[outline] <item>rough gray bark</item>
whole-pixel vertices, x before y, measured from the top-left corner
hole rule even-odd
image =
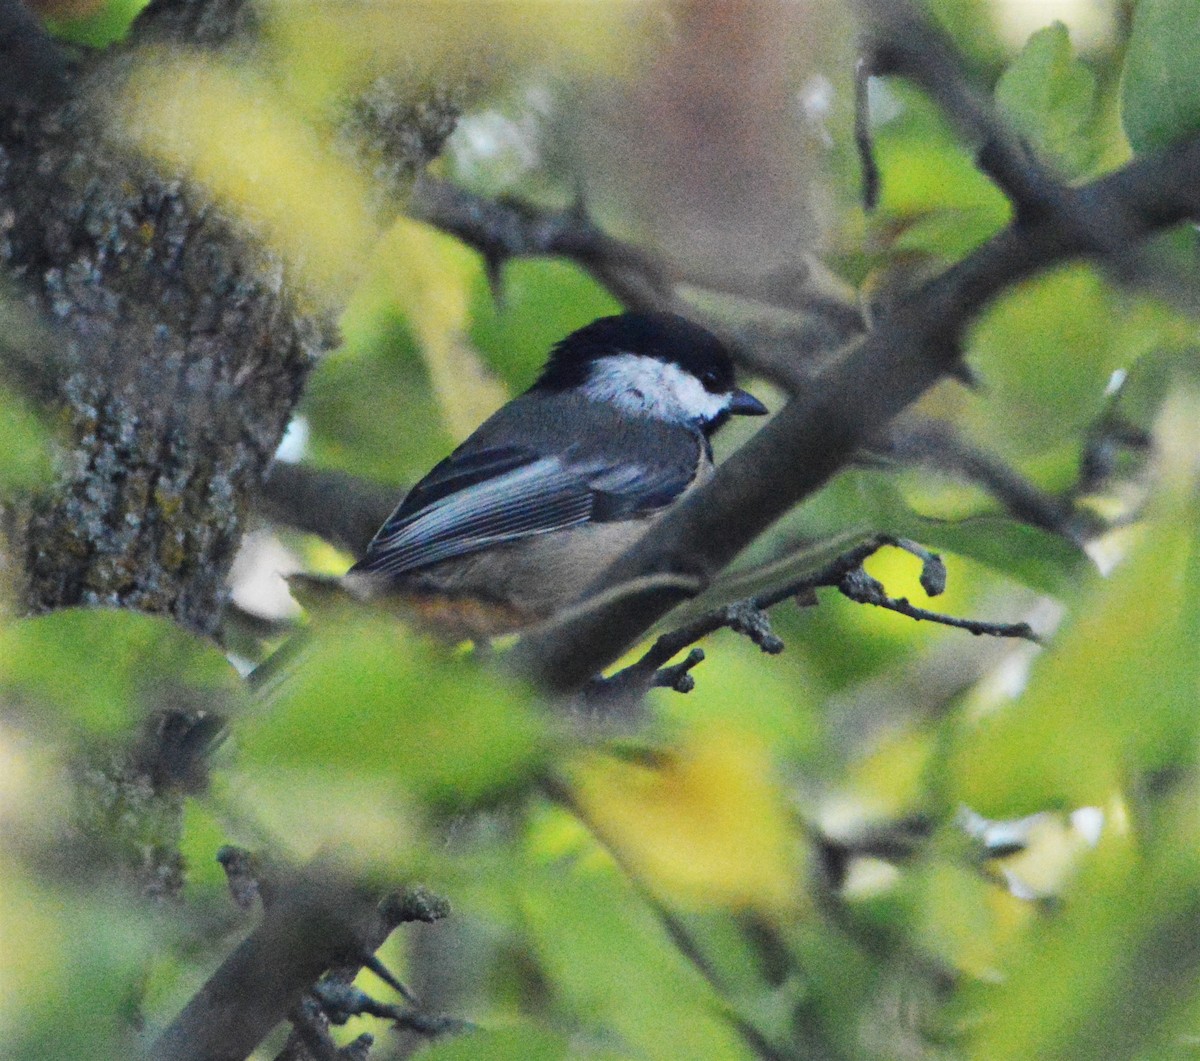
[[[34,613],[75,605],[114,606],[165,615],[203,636],[217,635],[226,594],[225,581],[251,505],[317,355],[334,341],[334,307],[298,297],[288,267],[181,175],[158,172],[109,135],[112,98],[141,43],[230,48],[252,57],[257,20],[251,0],[155,0],[136,23],[129,44],[77,60],[56,47],[19,0],[0,0],[0,280],[7,318],[33,318],[0,334],[0,379],[58,410],[62,444],[57,482],[17,517],[5,512],[9,559],[25,571],[25,605]],[[122,878],[141,896],[175,898],[184,881],[178,847],[184,784],[154,767],[171,731],[212,733],[214,704],[200,712],[160,703],[140,745],[96,750],[76,766],[80,808],[71,857],[91,875]],[[456,109],[443,92],[412,102],[376,84],[369,99],[347,102],[343,147],[388,170],[376,207],[394,211],[404,185],[438,148],[453,126]]]
[[[285,264],[253,241],[243,226],[210,204],[200,190],[131,156],[104,133],[103,104],[131,54],[121,47],[65,74],[65,101],[38,105],[10,98],[0,121],[0,264],[32,308],[55,325],[57,396],[64,412],[65,450],[60,481],[32,510],[25,539],[28,607],[33,613],[71,605],[110,605],[169,615],[189,629],[213,636],[220,621],[225,579],[239,540],[248,499],[257,490],[317,355],[333,341],[332,315],[300,304]],[[411,175],[437,148],[453,126],[453,104],[442,97],[413,106],[392,100],[385,115],[375,99],[364,104],[374,124],[355,126],[373,160],[390,151],[393,172]],[[196,3],[156,0],[136,25],[133,40],[217,44],[253,30],[252,5],[243,0]]]

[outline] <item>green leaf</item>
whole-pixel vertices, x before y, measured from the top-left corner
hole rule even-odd
[[[453,447],[454,441],[443,422],[426,367],[405,318],[369,283],[351,304],[342,323],[346,344],[336,353],[323,360],[313,375],[302,408],[311,426],[311,458],[316,463],[384,481],[413,483]]]
[[[923,0],[923,5],[973,63],[993,64],[999,61],[1005,50],[997,32],[999,14],[996,5],[988,0]]]
[[[473,298],[471,339],[488,360],[490,367],[516,391],[529,386],[545,361],[551,346],[571,332],[598,317],[620,312],[620,307],[608,292],[578,266],[560,259],[544,258],[518,258],[504,265],[502,280],[502,303],[496,306],[481,273]]]
[[[927,120],[919,111],[908,117],[899,129],[884,128],[878,139],[879,164],[885,176],[880,207],[872,227],[881,230],[876,241],[898,252],[924,252],[948,259],[956,259],[994,234],[1010,219],[1010,204],[938,122]]]
[[[93,48],[103,48],[125,37],[134,19],[150,0],[107,0],[95,13],[81,17],[53,19],[48,20],[48,26],[56,35],[74,43]]]
[[[1136,851],[1131,839],[1110,825],[1058,915],[1041,922],[1014,957],[1001,983],[969,986],[961,1001],[975,1011],[966,1023],[974,1028],[964,1056],[981,1061],[1020,1061],[1027,1058],[1056,1058],[1065,1061],[1091,1061],[1096,1058],[1146,1059],[1188,1056],[1187,1038],[1195,1031],[1187,1017],[1187,1001],[1194,1003],[1200,956],[1196,948],[1194,927],[1200,914],[1200,867],[1196,862],[1196,794],[1194,787],[1166,806],[1165,834],[1145,851]]]
[[[1130,369],[1140,356],[1160,346],[1177,346],[1188,339],[1185,324],[1152,302],[1121,297],[1088,266],[1070,266],[1032,280],[993,303],[972,334],[967,358],[984,382],[984,389],[966,397],[965,418],[971,436],[987,440],[1011,460],[1040,456],[1062,443],[1079,446],[1084,432],[1107,405],[1106,389],[1115,369]]]
[[[1046,592],[1060,593],[1076,578],[1084,555],[1077,546],[1057,535],[997,513],[998,504],[978,488],[964,489],[964,503],[953,519],[930,517],[913,507],[908,498],[913,492],[907,476],[899,477],[891,471],[855,470],[842,474],[803,507],[794,526],[806,539],[829,533],[833,527],[855,526],[862,529],[849,540],[833,538],[835,554],[875,533],[885,532],[915,540],[931,548],[945,550],[978,562],[1018,582]],[[815,569],[828,558],[820,553],[810,568]]]
[[[239,728],[240,764],[275,771],[320,769],[330,782],[376,783],[440,803],[467,804],[524,782],[540,765],[547,750],[546,725],[533,708],[531,694],[470,658],[456,655],[386,618],[356,617],[323,625],[297,660],[268,709]]]
[[[1048,808],[1106,804],[1125,787],[1131,771],[1156,769],[1191,760],[1198,727],[1195,637],[1200,596],[1196,584],[1196,512],[1186,505],[1150,529],[1144,545],[1110,579],[1077,603],[1074,619],[1035,666],[1028,687],[1018,702],[969,726],[950,761],[956,799],[990,817],[1013,817]]]
[[[459,1037],[435,1044],[415,1055],[421,1061],[561,1061],[573,1055],[563,1037],[535,1029],[519,1027],[493,1030],[481,1029]]]
[[[23,403],[7,392],[0,390],[0,461],[0,489],[28,489],[42,484],[50,478],[52,469],[50,460],[49,435],[44,425]]]
[[[215,696],[224,700],[241,694],[241,683],[231,665],[214,646],[186,632],[168,619],[123,610],[65,609],[47,615],[15,622],[0,630],[0,688],[6,698],[28,707],[40,720],[73,725],[90,734],[116,733],[140,721],[148,710],[182,705],[212,707]]]
[[[1122,94],[1123,123],[1130,141],[1137,150],[1145,151],[1164,146],[1200,131],[1200,5],[1193,0],[1140,0],[1135,9],[1132,31],[1126,56]]]
[[[23,879],[10,868],[0,874],[0,891],[4,896],[4,948],[5,996],[0,1006],[0,1055],[8,1061],[39,1061],[46,1058],[85,1058],[108,1061],[135,1056],[140,1052],[134,1027],[140,980],[148,962],[172,942],[150,908],[93,879],[89,888],[45,885],[32,879]]]
[[[398,305],[386,274],[373,275],[357,293],[341,323],[345,345],[319,365],[308,388],[303,408],[312,428],[311,455],[314,462],[385,481],[415,481],[452,448],[456,440],[441,414],[438,394],[431,382],[429,367],[417,344],[412,321]],[[481,264],[471,270],[469,339],[494,374],[513,392],[529,386],[545,361],[551,347],[571,331],[602,315],[620,311],[611,297],[578,267],[560,260],[540,258],[515,260],[504,266],[502,306],[494,305]]]
[[[1006,71],[997,85],[995,93],[999,108],[1018,133],[1039,153],[1056,162],[1065,175],[1075,177],[1090,171],[1096,162],[1101,146],[1093,134],[1097,112],[1095,78],[1086,66],[1074,59],[1066,26],[1058,22],[1032,35],[1019,56]]]
[[[534,869],[521,892],[530,943],[548,985],[562,1008],[584,1027],[627,1044],[626,1055],[661,1061],[752,1058],[722,1010],[721,1001],[706,980],[682,955],[653,913],[607,859],[599,861],[593,855],[568,864],[563,858]]]

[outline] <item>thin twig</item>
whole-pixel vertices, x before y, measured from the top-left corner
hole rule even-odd
[[[502,263],[511,258],[534,255],[558,255],[572,259],[584,267],[626,306],[641,309],[668,309],[674,307],[673,280],[663,264],[635,246],[609,236],[592,221],[580,204],[565,210],[541,210],[512,199],[490,200],[440,180],[424,177],[417,183],[409,209],[412,215],[458,237],[482,253],[494,278]]]
[[[872,72],[867,58],[858,58],[855,68],[854,133],[861,171],[863,205],[866,212],[871,213],[877,208],[881,189],[881,178],[875,154],[870,122],[869,93],[869,83]]]
[[[911,605],[906,599],[887,596],[879,582],[864,572],[862,562],[886,546],[903,549],[922,561],[921,584],[926,593],[934,597],[945,590],[946,570],[941,557],[910,540],[880,533],[844,552],[815,571],[764,593],[713,610],[688,623],[659,637],[640,659],[609,678],[596,680],[587,689],[590,704],[602,703],[613,697],[638,697],[651,688],[668,688],[687,693],[695,686],[690,672],[705,656],[696,649],[681,664],[667,665],[678,653],[724,627],[747,636],[766,653],[773,654],[783,651],[783,642],[771,632],[766,610],[792,598],[810,604],[809,598],[818,588],[836,588],[848,599],[889,609],[919,621],[925,620],[979,634],[1041,642],[1027,623],[1008,624],[963,619]]]
[[[690,671],[706,658],[703,649],[693,648],[685,659],[678,664],[661,667],[651,677],[651,688],[668,688],[681,693],[691,692],[695,686],[695,680]]]
[[[975,635],[986,635],[1004,638],[1018,638],[1040,644],[1041,640],[1025,622],[1013,623],[994,623],[960,618],[914,606],[905,598],[894,598],[887,595],[881,583],[859,568],[847,573],[838,585],[839,591],[849,599],[858,603],[874,605],[909,617],[917,621],[929,621],[942,625],[966,630]]]
[[[332,1023],[342,1025],[355,1016],[368,1015],[392,1021],[397,1027],[430,1037],[436,1037],[471,1030],[474,1026],[469,1022],[443,1015],[429,1014],[415,1009],[379,1001],[344,979],[325,979],[314,987],[313,994]]]

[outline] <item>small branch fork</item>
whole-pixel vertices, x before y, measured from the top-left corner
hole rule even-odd
[[[850,600],[887,609],[912,618],[965,630],[975,635],[1022,639],[1041,644],[1040,640],[1027,623],[996,623],[959,618],[912,605],[906,598],[889,597],[882,584],[863,569],[864,561],[885,547],[900,548],[922,560],[921,586],[930,597],[942,594],[946,584],[946,569],[941,557],[910,540],[880,533],[841,554],[819,569],[785,585],[711,611],[689,623],[660,636],[639,660],[607,679],[598,679],[589,689],[589,696],[637,696],[652,688],[669,688],[679,692],[690,692],[696,683],[690,671],[706,658],[702,649],[694,648],[681,663],[671,665],[669,661],[686,648],[724,627],[746,636],[766,654],[782,653],[785,643],[772,632],[766,611],[791,598],[803,607],[817,604],[816,589],[833,587]]]
[[[343,1061],[366,1058],[372,1041],[368,1034],[339,1050],[330,1036],[328,1028],[361,1013],[386,1018],[402,1029],[431,1037],[467,1029],[465,1022],[423,1012],[416,997],[381,964],[374,953],[398,925],[416,921],[433,922],[448,915],[449,904],[421,887],[411,887],[375,901],[341,878],[333,866],[316,862],[297,872],[274,869],[243,849],[224,847],[218,854],[236,904],[246,910],[258,896],[263,902],[264,920],[225,961],[147,1052],[150,1061],[231,1061],[249,1056],[279,1022],[291,1020],[293,1031],[276,1061]],[[407,1000],[409,1007],[379,1002],[352,985],[360,969],[367,968]]]
[[[864,168],[864,198],[869,208],[878,198],[879,175],[872,160],[866,128],[866,78],[876,75],[902,76],[920,87],[957,127],[963,137],[977,146],[977,165],[1013,203],[1019,222],[1046,218],[1075,243],[1111,263],[1132,264],[1131,257],[1140,243],[1141,227],[1134,214],[1118,201],[1087,202],[1043,164],[1004,122],[989,99],[977,92],[964,75],[962,62],[951,40],[910,0],[856,0],[863,27],[863,59],[857,71],[856,131]]]
[[[565,210],[544,211],[507,197],[492,201],[435,178],[423,177],[416,187],[408,210],[413,217],[431,223],[474,247],[483,255],[493,289],[498,291],[500,267],[510,258],[534,255],[563,256],[579,263],[627,307],[644,309],[670,309],[675,303],[673,291],[675,281],[663,264],[639,248],[608,235],[591,220],[581,202]]]

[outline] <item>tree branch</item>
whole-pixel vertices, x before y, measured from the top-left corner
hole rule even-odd
[[[881,177],[875,153],[870,121],[869,94],[869,82],[872,75],[871,62],[867,57],[861,57],[856,61],[854,84],[855,88],[854,107],[854,138],[860,166],[862,187],[861,194],[864,210],[869,214],[878,207],[881,189]]]
[[[812,376],[812,365],[866,329],[860,310],[843,298],[806,289],[798,305],[793,291],[783,302],[792,312],[786,321],[763,320],[733,325],[727,320],[689,305],[679,292],[679,285],[693,280],[676,274],[647,251],[608,235],[578,206],[565,210],[546,210],[512,199],[487,199],[443,181],[425,178],[417,185],[409,213],[457,237],[483,254],[494,289],[499,286],[500,267],[510,258],[535,255],[564,256],[587,271],[628,309],[679,312],[701,321],[725,340],[739,364],[790,392],[805,388]],[[747,301],[734,294],[734,298],[749,308]]]
[[[235,40],[251,38],[260,26],[256,5],[248,0],[152,0],[134,22],[129,36],[138,44],[173,43],[194,47],[218,47]]]
[[[1103,520],[1093,513],[1078,508],[1068,500],[1045,492],[997,456],[962,437],[951,423],[927,419],[913,420],[894,424],[881,438],[872,440],[868,449],[869,455],[907,463],[922,463],[952,475],[957,475],[981,487],[1000,503],[1012,519],[1058,535],[1080,545],[1103,527]]]
[[[446,903],[420,887],[399,892],[376,904],[327,865],[315,864],[277,879],[257,882],[264,899],[264,919],[258,928],[231,954],[149,1049],[150,1061],[243,1061],[274,1027],[298,1011],[304,997],[327,970],[339,970],[346,983],[396,927],[407,921],[435,921],[449,912]],[[426,1017],[432,1024],[446,1018]]]
[[[1017,638],[1040,643],[1040,638],[1035,634],[1027,623],[996,623],[958,618],[912,605],[906,598],[893,598],[886,593],[881,583],[860,568],[846,573],[838,585],[839,591],[849,599],[859,603],[872,605],[896,612],[918,621],[926,620],[939,624],[966,630],[975,635],[987,635],[1004,638]]]
[[[1003,121],[989,99],[977,92],[963,74],[964,66],[950,39],[910,0],[856,0],[863,27],[870,74],[895,74],[912,80],[934,100],[968,140],[978,144],[978,165],[1014,203],[1019,220],[1047,216],[1084,251],[1104,256],[1111,264],[1123,264],[1139,237],[1138,221],[1120,201],[1084,202],[1037,159]]]
[[[397,489],[339,471],[319,469],[300,464],[277,462],[271,468],[258,499],[259,510],[268,520],[306,532],[315,534],[355,555],[361,555],[375,533],[395,507],[401,494]]]
[[[21,119],[0,115],[0,265],[17,281],[23,306],[39,308],[56,350],[50,381],[64,437],[63,471],[54,489],[38,499],[13,553],[25,553],[25,604],[34,612],[75,605],[115,606],[168,615],[193,631],[212,636],[219,627],[228,571],[241,535],[247,503],[257,490],[318,353],[333,342],[332,313],[298,293],[291,268],[182,174],[163,175],[109,134],[106,108],[129,66],[132,50],[120,47],[90,56],[67,103]],[[450,131],[457,111],[441,92],[413,100],[374,84],[345,127],[346,139],[398,174],[415,172]],[[133,45],[163,37],[193,45],[212,45],[248,31],[254,16],[249,0],[155,0],[133,26]],[[380,196],[398,208],[394,186]],[[16,359],[16,373],[31,359]]]
[[[416,186],[409,210],[412,217],[429,222],[481,251],[494,282],[499,267],[510,258],[533,255],[565,256],[581,265],[627,307],[639,309],[668,309],[676,304],[672,291],[674,283],[663,264],[636,247],[612,237],[595,225],[580,204],[567,210],[544,211],[513,199],[488,200],[441,180],[425,177]]]
[[[789,508],[818,489],[849,459],[855,450],[940,379],[959,357],[959,340],[967,324],[1001,291],[1061,261],[1095,254],[1094,244],[1073,226],[1061,226],[1053,213],[1019,219],[957,264],[882,311],[872,331],[816,379],[709,480],[672,511],[591,588],[595,594],[648,575],[669,573],[695,577],[705,584]],[[545,689],[562,694],[576,690],[625,651],[642,633],[687,595],[678,588],[661,587],[620,597],[527,638],[515,649],[514,662]],[[1200,166],[1200,138],[1195,138],[1137,162],[1077,190],[1083,208],[1126,211],[1136,219],[1139,240],[1162,228],[1200,216],[1200,188],[1194,177]]]
[[[325,869],[316,868],[283,885],[278,901],[267,908],[262,923],[227,959],[152,1046],[148,1054],[152,1061],[243,1061],[276,1025],[286,1019],[325,970],[364,948],[366,938],[378,936],[380,915],[375,904],[358,894]]]
[[[850,600],[896,611],[918,621],[925,620],[979,634],[1028,640],[1037,643],[1041,640],[1026,623],[1009,624],[963,619],[911,605],[906,599],[888,597],[880,583],[865,572],[862,566],[866,559],[886,546],[903,549],[922,560],[921,585],[930,596],[939,595],[945,588],[945,567],[939,556],[906,539],[880,533],[859,544],[814,571],[781,586],[709,612],[659,637],[641,658],[608,679],[598,679],[586,688],[590,703],[603,703],[614,697],[639,699],[650,688],[668,688],[687,693],[695,686],[690,671],[706,657],[696,648],[681,664],[667,665],[679,652],[723,628],[729,628],[753,641],[764,653],[778,654],[785,644],[772,632],[766,611],[792,598],[803,604],[816,604],[815,591],[820,588],[835,588]]]

